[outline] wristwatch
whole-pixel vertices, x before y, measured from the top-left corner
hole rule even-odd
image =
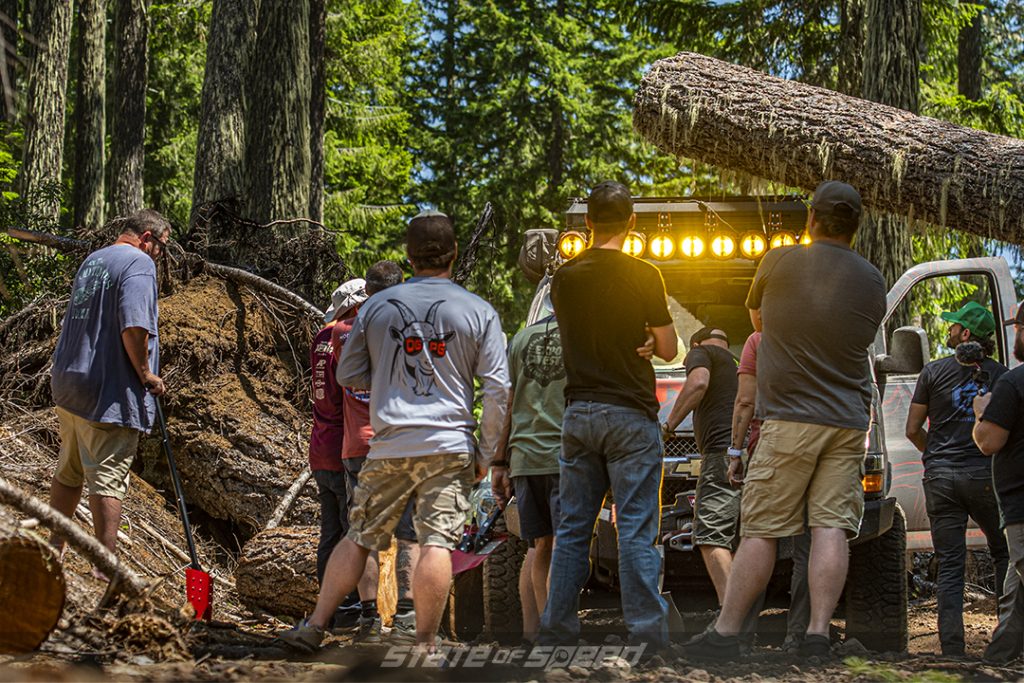
[[[743,450],[731,447],[727,448],[727,453],[730,458],[741,458],[743,454]]]

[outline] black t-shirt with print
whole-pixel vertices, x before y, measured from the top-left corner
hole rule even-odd
[[[552,301],[558,319],[567,376],[566,399],[592,401],[637,408],[646,411],[652,419],[656,419],[659,406],[655,391],[655,376],[651,362],[639,356],[636,351],[646,340],[645,326],[658,327],[672,324],[663,280],[659,271],[651,264],[612,249],[590,249],[562,265],[554,274],[551,292]]]
[[[685,357],[685,366],[688,377],[696,368],[706,368],[710,375],[708,386],[698,406],[694,411],[694,430],[699,452],[703,455],[722,452],[730,447],[733,410],[738,384],[735,359],[728,349],[712,345],[694,347]]]
[[[1024,366],[1019,366],[1002,375],[993,387],[991,400],[983,415],[983,421],[990,422],[1009,431],[1007,442],[993,457],[993,480],[1004,524],[1015,524],[1024,523]]]
[[[932,362],[926,365],[919,376],[912,402],[928,406],[928,435],[923,460],[926,469],[937,466],[988,466],[991,460],[983,455],[973,441],[972,432],[975,421],[973,409],[973,399],[980,393],[987,392],[1007,369],[1001,364],[989,358],[982,363],[982,369],[988,376],[988,381],[974,381],[974,368],[962,366],[953,355]]]

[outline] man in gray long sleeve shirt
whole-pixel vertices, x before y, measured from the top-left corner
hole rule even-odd
[[[388,549],[397,523],[410,497],[416,497],[414,525],[422,551],[413,577],[417,643],[432,650],[451,579],[451,551],[459,541],[469,506],[468,493],[490,463],[504,422],[509,384],[504,336],[497,313],[490,305],[450,280],[457,247],[450,218],[432,211],[413,218],[407,230],[407,253],[416,275],[406,282],[374,295],[363,305],[344,348],[336,374],[340,385],[357,388],[371,388],[370,416],[374,433],[350,511],[350,531],[330,557],[316,609],[308,620],[280,636],[287,642],[310,650],[317,647],[337,605],[357,584],[369,551]],[[478,449],[474,433],[477,425],[473,415],[474,377],[482,379],[483,395],[482,438]]]

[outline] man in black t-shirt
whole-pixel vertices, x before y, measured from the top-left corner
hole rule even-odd
[[[948,656],[962,656],[964,652],[963,599],[968,515],[980,526],[986,537],[995,569],[997,600],[1008,561],[1006,542],[1000,531],[998,506],[992,486],[992,461],[982,454],[971,438],[975,421],[972,403],[977,395],[986,393],[1007,368],[989,357],[994,350],[995,318],[986,307],[972,300],[958,311],[944,312],[941,317],[951,324],[947,344],[951,349],[970,341],[980,343],[986,357],[977,367],[962,365],[954,355],[932,361],[920,373],[906,422],[906,437],[923,453],[924,471],[923,485],[933,544],[938,561],[937,597],[939,634],[942,653]],[[928,431],[923,428],[927,419]]]
[[[740,489],[731,485],[728,480],[728,449],[730,444],[733,409],[738,384],[735,359],[729,349],[727,335],[720,329],[706,326],[690,337],[690,350],[685,359],[686,379],[663,428],[670,435],[691,411],[694,415],[694,428],[701,464],[694,505],[693,543],[699,547],[721,605],[732,560],[732,552],[737,535],[740,507]]]
[[[1024,529],[1024,364],[1005,373],[995,382],[992,392],[977,396],[973,403],[976,420],[973,432],[975,442],[982,453],[993,456],[992,468],[995,487],[1008,547],[1010,567],[1006,573],[1002,594],[999,601],[999,622],[983,658],[988,662],[1002,664],[1019,658],[1024,650]],[[1014,319],[1005,322],[1014,325],[1015,334],[1013,355],[1018,360],[1024,362],[1024,305],[1020,305]]]
[[[609,485],[615,501],[623,616],[633,643],[644,643],[655,649],[667,645],[667,602],[661,597],[658,585],[661,560],[656,544],[660,520],[659,496],[662,473],[662,442],[657,420],[658,403],[652,364],[637,353],[651,335],[654,355],[667,361],[675,356],[677,341],[660,272],[652,265],[621,252],[622,243],[635,222],[630,192],[620,183],[604,182],[595,187],[588,200],[586,221],[594,236],[591,247],[559,268],[553,276],[551,297],[559,324],[566,375],[560,477],[561,516],[549,576],[549,592],[538,641],[542,645],[577,645],[579,594],[589,574],[589,553],[594,527]]]

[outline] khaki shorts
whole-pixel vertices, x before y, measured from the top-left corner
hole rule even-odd
[[[720,451],[701,455],[701,468],[695,494],[693,529],[693,544],[699,546],[722,547],[732,549],[735,545],[740,516],[740,504],[741,488],[732,486],[728,481],[729,457],[725,451]]]
[[[842,528],[850,538],[858,533],[864,506],[862,482],[864,457],[866,452],[866,432],[861,430],[775,420],[764,421],[755,455],[751,459],[743,485],[741,537],[780,538],[802,534],[806,526],[810,528]]]
[[[140,433],[134,429],[117,425],[89,421],[56,406],[55,411],[58,418],[60,442],[59,460],[55,474],[57,481],[69,487],[79,487],[87,483],[88,494],[114,498],[121,500],[127,492],[129,469],[137,451]]]
[[[415,498],[413,522],[418,544],[453,549],[460,542],[470,505],[469,496],[475,477],[475,460],[472,454],[463,453],[394,458],[368,458],[361,470],[349,514],[350,529],[347,536],[358,545],[371,550],[386,550],[410,498]]]

